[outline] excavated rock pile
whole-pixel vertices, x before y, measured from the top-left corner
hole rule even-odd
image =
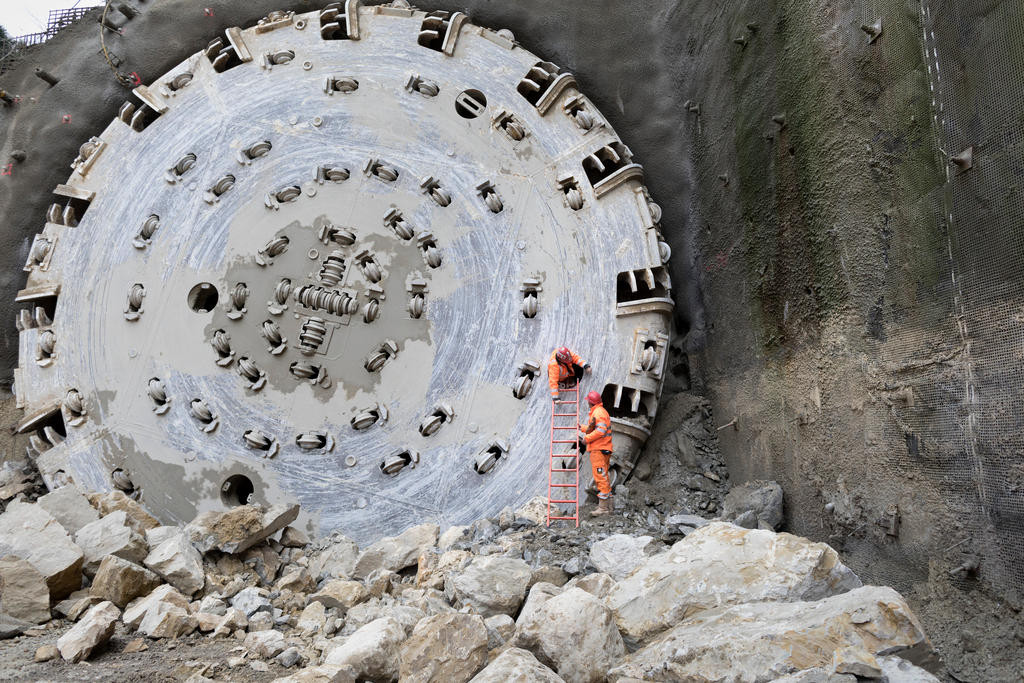
[[[117,629],[135,634],[122,653],[141,651],[158,639],[229,639],[232,656],[198,665],[188,681],[237,680],[274,668],[280,682],[345,681],[455,682],[560,681],[571,683],[646,681],[937,681],[917,664],[932,665],[932,647],[904,599],[891,588],[865,586],[829,546],[772,530],[776,490],[768,483],[728,496],[723,507],[745,526],[684,514],[645,533],[618,533],[622,520],[560,529],[544,527],[545,501],[537,497],[516,511],[507,508],[498,518],[441,531],[436,524],[422,524],[363,548],[339,534],[314,542],[293,526],[298,506],[240,506],[224,512],[205,512],[183,528],[164,526],[121,492],[85,495],[69,485],[33,502],[13,501],[0,517],[0,620],[4,637],[69,626],[53,645],[37,648],[34,660],[84,661],[102,651]]]

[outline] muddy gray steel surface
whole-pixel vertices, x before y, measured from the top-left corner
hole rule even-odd
[[[51,314],[24,315],[17,392],[44,476],[52,487],[69,477],[91,488],[131,485],[164,520],[188,520],[198,510],[243,502],[251,484],[255,501],[298,500],[320,530],[340,529],[362,541],[429,519],[446,524],[471,521],[539,492],[545,483],[549,418],[546,365],[551,348],[566,343],[591,361],[596,371],[586,388],[603,392],[613,413],[619,470],[627,473],[654,416],[667,357],[670,284],[654,206],[642,183],[642,170],[568,73],[545,77],[536,57],[503,36],[453,18],[442,51],[418,45],[426,14],[399,8],[363,8],[349,2],[348,24],[359,28],[349,39],[324,40],[320,33],[331,17],[290,15],[246,31],[232,30],[210,56],[230,51],[234,65],[218,73],[207,54],[194,55],[137,92],[139,99],[83,149],[28,260],[29,279],[20,301],[56,307]],[[535,375],[513,395],[527,367]],[[421,315],[410,313],[416,296],[423,297]],[[485,465],[490,447],[502,455]]]

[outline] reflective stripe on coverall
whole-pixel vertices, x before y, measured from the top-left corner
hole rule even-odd
[[[610,417],[603,405],[598,404],[590,409],[588,425],[580,425],[581,430],[585,433],[584,439],[590,459],[594,480],[598,489],[598,498],[605,499],[611,495],[610,481],[607,474],[612,450],[612,442]]]
[[[567,366],[558,362],[556,358],[557,350],[552,352],[549,360],[548,367],[549,385],[551,392],[552,399],[557,399],[559,393],[558,384],[574,377],[573,365],[578,365],[582,368],[588,362],[574,352],[570,351],[571,359],[571,363]]]

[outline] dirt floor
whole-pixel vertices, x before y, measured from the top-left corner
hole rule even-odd
[[[36,649],[48,645],[55,645],[58,638],[72,626],[66,622],[50,622],[64,624],[58,628],[47,629],[42,635],[19,637],[0,643],[0,681],[119,681],[127,683],[184,681],[196,673],[220,680],[251,682],[269,681],[288,674],[288,670],[272,662],[253,661],[261,670],[254,669],[248,659],[234,667],[228,661],[242,653],[241,641],[234,639],[213,639],[198,633],[176,640],[146,640],[147,650],[124,654],[124,648],[136,638],[118,621],[118,630],[108,643],[86,662],[71,665],[60,658],[40,663],[33,662]]]
[[[965,591],[939,576],[903,594],[924,626],[926,632],[939,652],[946,668],[945,680],[977,683],[1004,681],[1018,683],[1024,681],[1024,615],[1021,611],[1021,606],[994,599],[983,589]]]

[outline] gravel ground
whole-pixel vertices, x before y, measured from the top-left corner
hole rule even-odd
[[[56,621],[39,636],[25,635],[0,642],[0,681],[118,681],[122,683],[185,681],[196,672],[222,681],[262,682],[286,675],[289,671],[271,662],[256,662],[261,668],[266,665],[267,671],[255,671],[248,662],[233,668],[227,665],[228,659],[239,655],[240,641],[233,638],[215,639],[197,633],[177,640],[145,640],[148,650],[124,654],[124,647],[136,638],[118,621],[116,633],[106,645],[95,652],[88,661],[75,664],[66,663],[60,658],[40,663],[33,662],[36,649],[46,645],[55,645],[58,638],[72,626],[67,621]]]

